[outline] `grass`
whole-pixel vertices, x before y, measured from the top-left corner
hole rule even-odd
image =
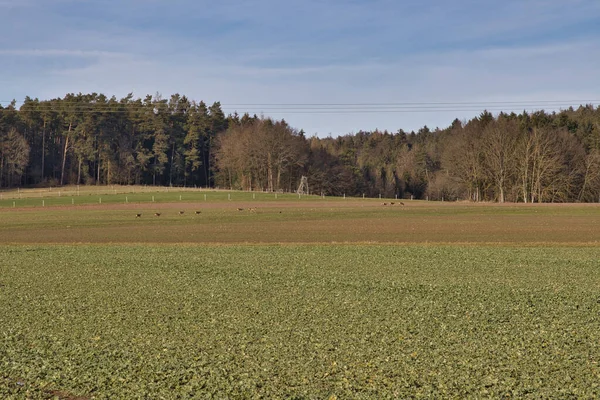
[[[600,207],[596,205],[502,205],[405,201],[405,206],[383,206],[381,200],[323,198],[303,196],[197,190],[140,192],[148,188],[83,188],[78,196],[46,196],[45,192],[4,193],[0,205],[0,398],[293,398],[499,398],[600,397]]]
[[[117,204],[139,203],[143,204],[179,202],[183,201],[188,202],[218,203],[226,201],[255,201],[262,202],[301,201],[305,203],[313,201],[339,201],[334,197],[325,197],[310,195],[299,196],[292,193],[281,193],[247,192],[223,190],[159,187],[149,186],[83,186],[79,189],[74,186],[65,188],[43,189],[29,189],[4,191],[0,192],[0,208],[22,208],[82,205]]]
[[[600,393],[600,248],[545,248],[426,246],[204,246],[90,245],[37,247],[7,245],[0,250],[0,325],[4,328],[0,340],[0,395],[44,398],[49,392],[98,398],[164,397],[271,398],[386,398],[427,397],[598,397]]]

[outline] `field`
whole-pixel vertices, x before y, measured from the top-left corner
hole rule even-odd
[[[200,191],[141,193],[112,193],[107,189],[99,203],[97,193],[77,196],[6,198],[0,202],[0,398],[335,398],[392,398],[423,397],[596,398],[600,396],[600,211],[598,205],[484,205],[386,200],[320,198],[283,195]]]
[[[56,188],[51,192],[5,193],[0,203],[0,243],[266,243],[423,243],[549,245],[564,244],[583,245],[598,245],[600,238],[600,204],[564,205],[504,205],[416,201],[398,200],[322,198],[318,196],[304,196],[300,198],[296,195],[196,190],[181,192],[166,189],[133,188],[125,187],[117,189],[89,189],[78,196],[74,188],[58,197]]]

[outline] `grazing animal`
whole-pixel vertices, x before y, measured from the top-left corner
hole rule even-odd
[[[403,206],[406,205],[402,202],[399,203]]]
[[[179,211],[179,215],[183,215],[184,213],[184,211]]]
[[[155,213],[155,216],[159,217],[161,214],[162,213],[157,213],[159,212]]]
[[[386,206],[387,206],[387,203],[385,202],[381,205]]]
[[[136,218],[141,218],[142,214],[141,213],[137,213],[139,214],[136,214]]]
[[[393,205],[391,206],[395,205],[395,202],[391,202],[390,205]]]
[[[252,212],[256,212],[256,208],[249,208],[249,211]]]
[[[244,211],[244,208],[237,208],[238,211]]]
[[[201,214],[201,211],[195,211],[196,216],[197,215]]]

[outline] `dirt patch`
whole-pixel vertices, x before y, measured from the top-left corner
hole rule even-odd
[[[9,391],[9,394],[13,394],[23,398],[30,398],[32,392],[36,393],[44,398],[56,398],[60,400],[90,400],[90,397],[82,396],[78,396],[62,390],[50,389],[46,387],[41,387],[36,385],[21,378],[15,378],[5,377],[0,380]]]
[[[63,391],[55,390],[51,391],[47,391],[45,392],[61,400],[90,400],[90,398],[81,396],[76,396]]]

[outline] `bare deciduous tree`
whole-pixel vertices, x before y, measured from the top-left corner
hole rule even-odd
[[[490,122],[485,128],[481,142],[486,172],[496,189],[496,195],[498,202],[505,203],[507,189],[511,184],[511,180],[515,173],[516,161],[515,157],[519,134],[519,127],[515,121],[506,117],[501,117],[494,121]]]
[[[585,159],[585,169],[583,183],[578,196],[578,201],[597,201],[600,197],[600,150],[594,150],[593,152],[587,155]]]
[[[467,195],[470,200],[477,201],[482,201],[482,193],[486,187],[486,178],[483,161],[483,150],[481,144],[481,132],[474,122],[466,125],[463,129],[453,132],[447,140],[446,146],[442,158],[442,167],[461,182],[467,188]]]
[[[307,148],[305,139],[283,121],[275,122],[269,119],[258,119],[258,120],[231,126],[226,132],[219,136],[216,154],[217,165],[220,171],[220,181],[226,182],[228,186],[246,190],[257,187],[271,191],[281,190],[283,177],[292,173],[290,169],[301,167],[306,161],[306,154]]]

